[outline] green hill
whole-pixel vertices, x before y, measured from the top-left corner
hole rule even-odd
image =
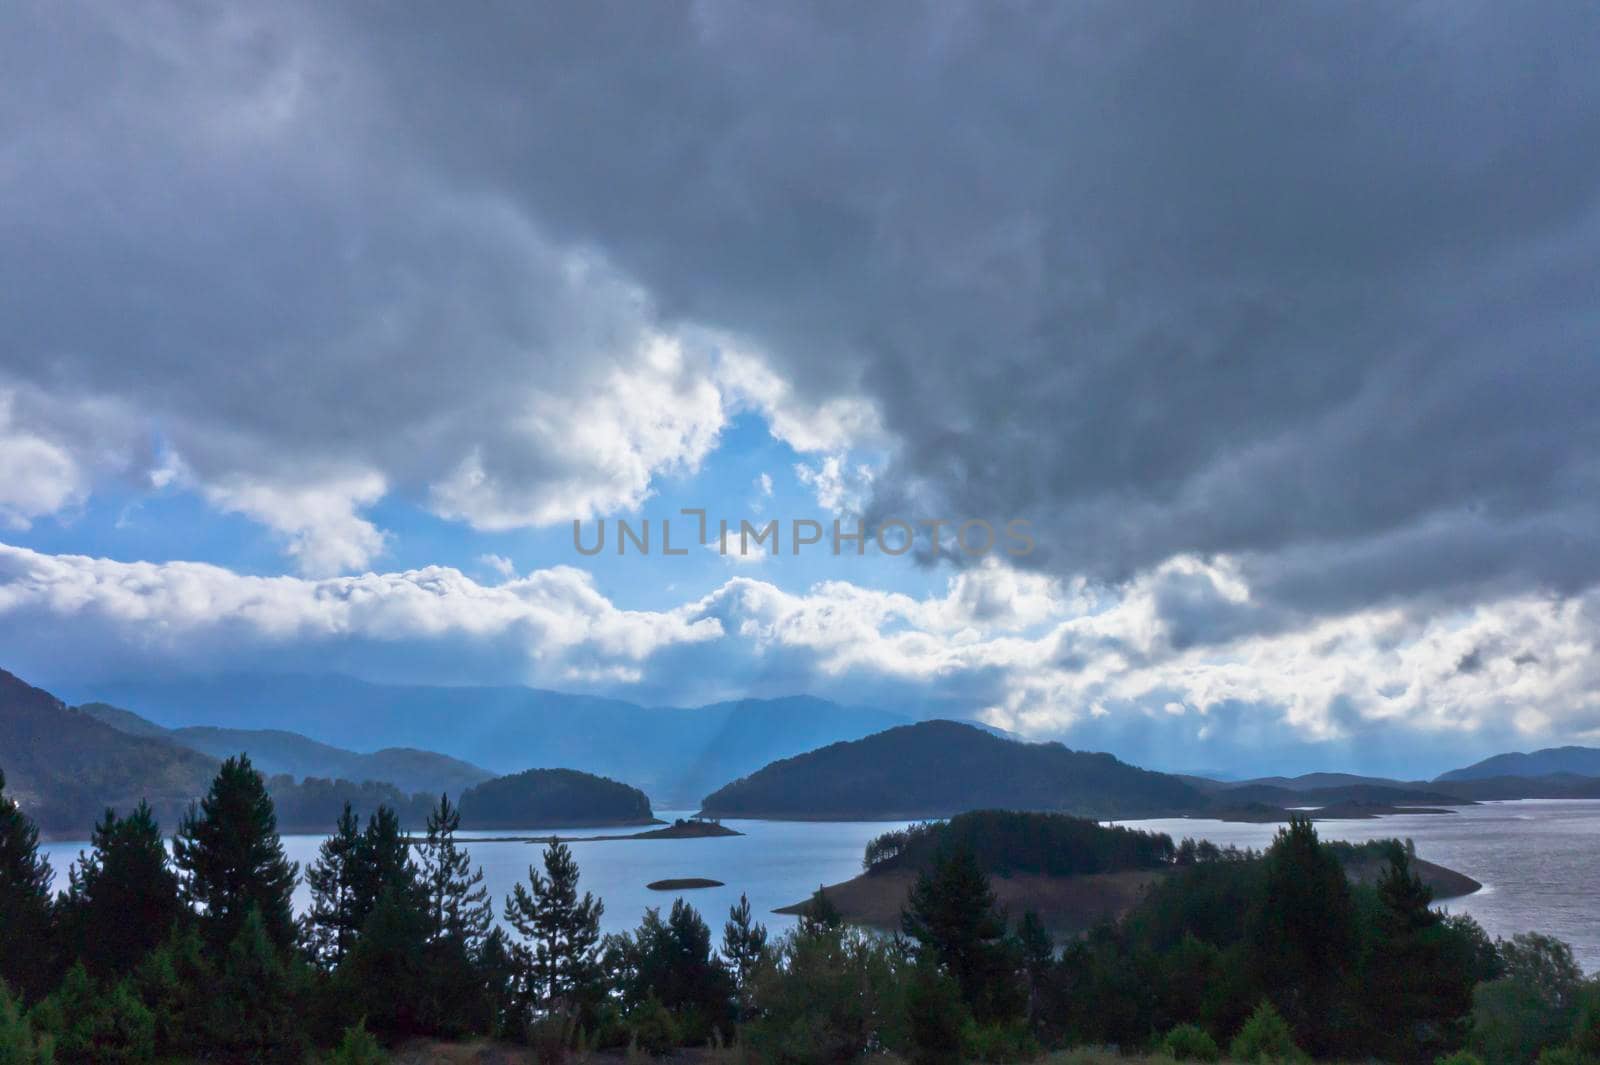
[[[8,790],[45,832],[54,835],[85,833],[108,805],[127,812],[143,798],[150,803],[164,827],[172,827],[189,802],[204,793],[219,766],[216,759],[160,739],[127,734],[0,669],[0,766],[6,773]]]
[[[1194,810],[1206,805],[1206,795],[1177,777],[1132,767],[1108,754],[1073,751],[1058,743],[1032,744],[1003,739],[972,725],[949,721],[930,721],[891,729],[860,740],[838,743],[772,764],[707,796],[701,806],[706,815],[807,820],[859,820],[943,817],[975,809],[1054,811],[1089,817],[1138,817]]]
[[[655,822],[648,797],[640,790],[620,782],[571,769],[532,769],[483,782],[462,793],[459,802],[463,827],[473,829],[498,829],[643,824]]]

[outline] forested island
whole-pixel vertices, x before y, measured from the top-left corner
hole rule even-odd
[[[1203,809],[1209,800],[1197,788],[1177,777],[1133,767],[1108,754],[1073,751],[1058,743],[1022,744],[960,722],[936,720],[895,728],[858,740],[833,744],[805,754],[776,762],[705,797],[701,811],[713,816],[801,820],[889,820],[940,817],[979,808],[1062,811],[1093,817],[1155,816]]]
[[[862,875],[823,889],[844,920],[871,927],[893,928],[917,879],[947,853],[966,852],[991,882],[998,902],[1015,913],[1032,912],[1054,933],[1077,934],[1103,921],[1121,919],[1160,881],[1178,871],[1204,862],[1253,859],[1256,855],[1187,838],[1177,845],[1168,834],[1100,824],[1068,815],[984,809],[885,833],[866,844]],[[1355,845],[1342,842],[1326,845],[1354,883],[1375,883],[1401,842],[1392,840]],[[1482,886],[1470,877],[1420,859],[1407,850],[1408,863],[1438,899],[1471,894]],[[778,912],[801,914],[811,902],[802,900]]]

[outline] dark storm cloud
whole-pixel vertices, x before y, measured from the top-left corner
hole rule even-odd
[[[14,212],[4,260],[8,373],[33,384],[133,394],[219,474],[260,463],[263,442],[422,487],[479,447],[509,483],[559,483],[585,469],[523,446],[514,394],[482,383],[538,372],[579,393],[600,338],[662,322],[723,329],[760,351],[807,399],[861,393],[875,401],[894,449],[878,501],[914,501],[924,512],[1031,518],[1042,546],[1034,563],[1116,582],[1180,553],[1236,555],[1265,615],[1230,606],[1211,620],[1193,597],[1168,600],[1186,641],[1282,625],[1285,618],[1389,601],[1434,602],[1539,587],[1571,592],[1596,580],[1600,428],[1597,191],[1600,186],[1600,10],[1589,4],[931,4],[302,6],[98,28],[41,6],[8,38],[6,127],[25,132],[0,172]],[[591,251],[617,272],[610,296],[572,285],[544,243]]]
[[[879,490],[960,513],[1033,517],[1050,567],[1118,579],[1179,551],[1242,553],[1262,580],[1300,607],[1342,609],[1380,597],[1507,583],[1571,589],[1594,581],[1600,382],[1596,192],[1600,185],[1600,87],[1590,59],[1600,20],[1592,5],[1554,4],[1514,12],[1500,5],[810,5],[776,10],[707,4],[522,11],[517,21],[461,20],[435,8],[431,25],[356,26],[435,157],[453,161],[459,178],[493,181],[571,239],[597,242],[675,314],[748,333],[813,394],[858,386],[875,398],[900,449]],[[1338,586],[1317,591],[1293,565],[1318,555],[1342,571]]]

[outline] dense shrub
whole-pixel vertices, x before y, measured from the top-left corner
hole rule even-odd
[[[1270,1001],[1262,1000],[1230,1045],[1230,1057],[1240,1063],[1304,1062],[1310,1059],[1295,1043],[1291,1029]]]
[[[328,1058],[328,1065],[382,1065],[388,1060],[377,1040],[366,1028],[364,1022],[346,1029],[339,1044]]]
[[[81,963],[74,965],[59,988],[33,1009],[31,1017],[36,1029],[52,1038],[58,1058],[67,1061],[85,1061],[103,1065],[150,1062],[155,1058],[155,1028],[153,1014],[138,998],[127,980],[108,985],[95,984]]]
[[[1544,1048],[1537,1058],[1537,1065],[1594,1065],[1594,1059],[1585,1055],[1570,1045],[1561,1045]]]
[[[1220,1056],[1220,1051],[1214,1039],[1203,1029],[1193,1024],[1181,1024],[1172,1028],[1161,1041],[1158,1048],[1161,1053],[1178,1061],[1216,1062]]]
[[[910,975],[906,997],[907,1023],[909,1040],[908,1055],[913,1065],[952,1065],[961,1061],[965,1022],[968,1018],[968,1012],[961,998],[959,985],[935,963],[929,960],[915,966]]]
[[[53,1041],[48,1035],[36,1037],[32,1026],[4,980],[0,978],[0,1063],[7,1065],[50,1065],[53,1061]]]
[[[633,1045],[652,1055],[664,1055],[673,1050],[680,1043],[678,1027],[671,1012],[656,998],[649,996],[630,1011],[625,1020]]]
[[[983,1024],[969,1022],[963,1030],[961,1044],[967,1060],[975,1062],[994,1063],[1032,1062],[1039,1057],[1043,1049],[1025,1022],[1019,1019],[1014,1021]]]

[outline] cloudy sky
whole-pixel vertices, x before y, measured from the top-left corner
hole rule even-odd
[[[18,0],[0,39],[0,666],[52,685],[212,671],[337,670],[377,680],[528,684],[677,704],[800,691],[925,714],[959,714],[1172,768],[1364,768],[1427,773],[1493,750],[1600,740],[1600,73],[1600,9],[1589,3],[730,4],[67,4]],[[1033,553],[790,551],[792,522],[1027,521]],[[687,507],[735,522],[781,521],[777,557],[578,553],[571,525],[673,520],[675,542],[691,539]]]

